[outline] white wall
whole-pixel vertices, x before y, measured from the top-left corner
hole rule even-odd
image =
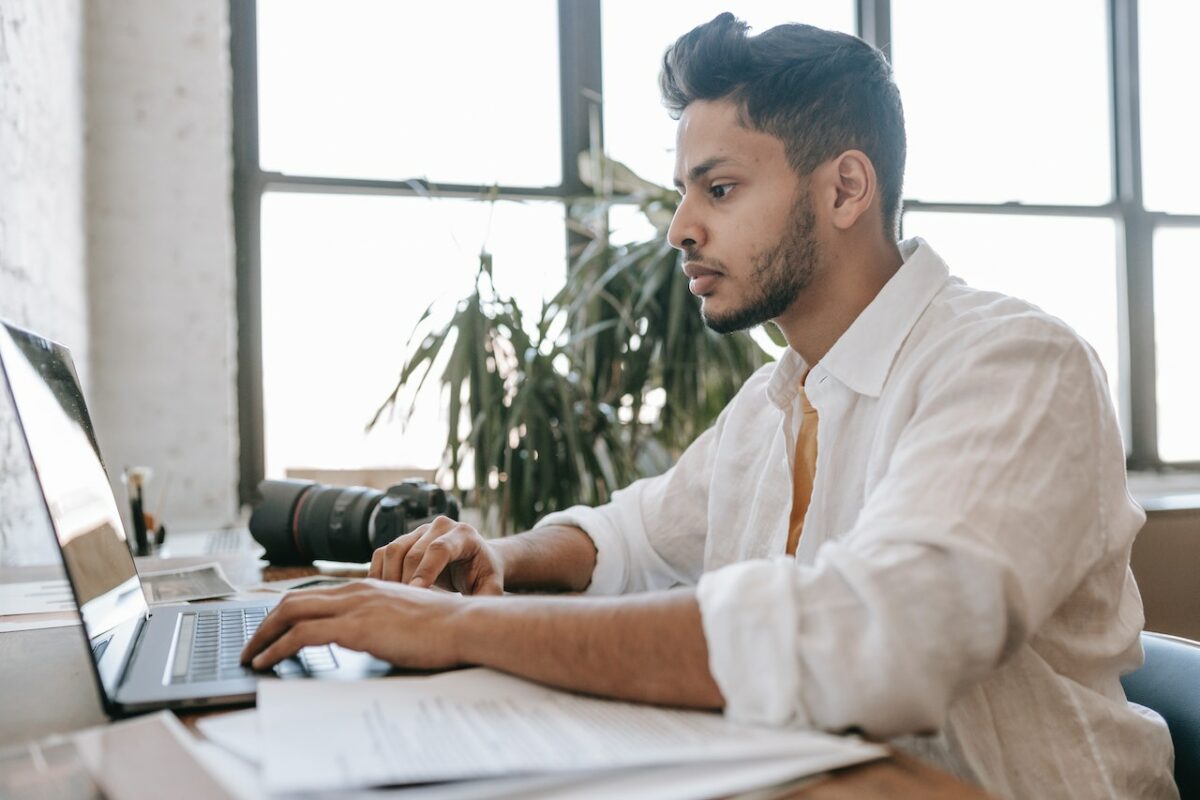
[[[81,50],[82,12],[78,0],[0,0],[0,317],[36,329],[73,347],[82,374],[87,374],[87,302],[84,266],[84,175]]]
[[[74,351],[83,381],[88,381],[88,307],[84,261],[84,170],[81,61],[82,11],[78,0],[0,0],[0,316],[69,344]],[[0,560],[2,564],[52,562],[56,557],[39,494],[30,474],[28,456],[17,431],[7,396],[0,395]]]
[[[86,10],[87,229],[93,386],[90,397],[101,445],[114,477],[124,465],[141,464],[155,468],[157,485],[149,487],[148,504],[155,511],[161,489],[170,482],[162,517],[176,529],[217,526],[237,518],[236,295],[232,218],[231,81],[227,3],[220,0],[88,0]]]

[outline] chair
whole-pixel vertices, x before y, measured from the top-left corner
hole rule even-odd
[[[1128,700],[1156,711],[1167,722],[1175,749],[1175,779],[1182,799],[1200,798],[1200,642],[1162,634],[1142,632],[1142,641],[1145,652],[1145,665],[1121,679]]]

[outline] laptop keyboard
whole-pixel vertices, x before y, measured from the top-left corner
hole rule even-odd
[[[268,611],[269,607],[250,607],[246,608],[203,611],[182,614],[176,651],[169,675],[170,684],[204,682],[226,680],[256,675],[254,671],[240,665],[239,660],[243,647],[262,622]],[[331,648],[327,646],[304,647],[294,659],[287,660],[275,670],[280,674],[298,672],[316,673],[336,669],[337,662]]]

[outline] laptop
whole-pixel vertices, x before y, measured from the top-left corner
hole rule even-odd
[[[266,615],[274,601],[265,599],[148,607],[73,363],[66,347],[0,320],[0,375],[6,385],[57,540],[80,617],[103,703],[110,716],[120,716],[164,708],[233,704],[254,700],[258,680],[278,678],[355,679],[389,673],[391,666],[368,655],[333,646],[309,647],[279,665],[273,673],[256,673],[238,664],[241,649]]]

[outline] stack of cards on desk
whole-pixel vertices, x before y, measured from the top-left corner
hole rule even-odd
[[[299,792],[341,792],[373,786],[423,785],[395,791],[410,798],[525,797],[585,798],[630,797],[689,799],[717,797],[777,784],[886,755],[884,748],[855,739],[799,730],[785,730],[736,725],[716,714],[668,709],[591,698],[557,691],[489,670],[472,669],[421,677],[401,677],[357,682],[273,681],[260,685],[258,710],[198,723],[205,736],[259,767],[260,788],[269,795]]]

